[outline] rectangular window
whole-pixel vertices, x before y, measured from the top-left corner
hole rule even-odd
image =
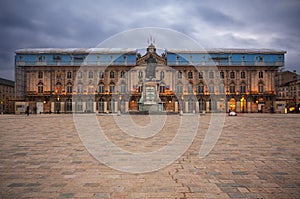
[[[246,93],[246,86],[245,85],[241,85],[240,88],[240,93]]]
[[[264,86],[263,85],[259,85],[258,87],[258,91],[259,93],[263,93],[264,91]]]
[[[263,78],[263,72],[260,71],[259,74],[259,78]]]
[[[72,86],[67,86],[67,93],[72,93]]]
[[[40,71],[38,73],[38,78],[43,78],[43,73],[44,72]]]
[[[176,88],[176,92],[178,93],[182,93],[183,89],[182,85],[177,85]]]
[[[231,79],[235,78],[235,72],[231,71],[233,72],[230,72],[230,78],[233,78]]]
[[[214,93],[214,85],[210,85],[209,87],[209,91],[210,93]]]
[[[245,77],[245,72],[243,70],[241,73],[241,78],[244,79]]]
[[[203,79],[203,72],[199,72],[199,79]]]
[[[198,93],[204,93],[204,86],[203,85],[199,85],[198,88]]]
[[[230,87],[230,93],[235,93],[235,87],[236,86],[232,85]]]
[[[214,72],[212,70],[209,74],[209,78],[213,79],[214,77]]]
[[[72,78],[72,72],[68,71],[67,74],[67,78],[70,79]]]
[[[115,85],[110,85],[110,93],[114,93],[115,91]]]
[[[104,85],[99,85],[99,93],[104,93]]]
[[[38,93],[43,93],[43,86],[38,86]]]
[[[224,93],[225,92],[224,85],[225,84],[221,84],[219,87],[219,91],[220,93]]]

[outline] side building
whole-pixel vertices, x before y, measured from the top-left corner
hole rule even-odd
[[[292,71],[281,71],[276,74],[275,81],[276,86],[277,90],[277,99],[276,104],[278,112],[285,113],[299,113],[300,111],[300,76],[295,72],[297,71],[290,72]]]
[[[177,50],[173,49],[157,50],[152,43],[144,51],[135,49],[21,49],[16,51],[15,62],[16,96],[20,103],[29,103],[30,109],[39,112],[95,112],[99,113],[139,111],[139,105],[143,91],[143,82],[146,77],[147,60],[151,57],[155,66],[155,79],[163,110],[169,112],[204,112],[218,112],[232,110],[239,112],[270,112],[274,109],[276,97],[275,78],[278,68],[284,67],[284,51],[261,49],[215,49],[199,51]],[[139,52],[147,52],[143,55]]]
[[[14,96],[15,90],[14,92],[15,86],[15,82],[13,81],[1,78],[0,79],[0,112],[1,114],[6,113],[14,113]]]

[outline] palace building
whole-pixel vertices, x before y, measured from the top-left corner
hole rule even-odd
[[[24,106],[30,105],[30,109],[39,112],[57,112],[61,113],[84,112],[90,112],[103,113],[149,111],[152,105],[156,105],[155,111],[171,112],[176,113],[180,111],[193,113],[204,112],[222,112],[232,110],[239,112],[272,112],[276,99],[275,76],[279,67],[284,67],[284,59],[285,51],[262,49],[215,49],[194,51],[173,49],[159,50],[151,43],[143,53],[137,49],[96,48],[86,49],[77,48],[73,49],[21,49],[16,51],[15,59],[16,103],[16,112],[22,112]]]

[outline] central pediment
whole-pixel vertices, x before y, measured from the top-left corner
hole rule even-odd
[[[154,45],[152,44],[150,44],[147,49],[147,51],[145,55],[140,57],[138,56],[136,61],[136,65],[146,65],[149,58],[154,59],[155,59],[158,65],[165,65],[167,64],[167,60],[165,55],[164,54],[161,56],[156,53],[156,49]]]

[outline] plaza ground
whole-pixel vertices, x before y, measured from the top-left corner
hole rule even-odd
[[[300,198],[300,115],[266,114],[241,114],[236,117],[226,117],[224,126],[218,141],[211,152],[205,158],[199,158],[199,150],[211,120],[210,114],[202,115],[199,120],[200,124],[196,136],[191,146],[180,158],[170,165],[160,170],[142,174],[132,174],[115,170],[99,162],[90,154],[82,143],[76,130],[72,115],[61,115],[0,115],[0,198],[198,198]],[[137,152],[146,152],[159,149],[172,140],[178,127],[180,115],[168,115],[165,128],[153,137],[144,139],[132,137],[122,132],[115,123],[114,116],[108,115],[106,116],[97,116],[99,123],[108,132],[107,136],[112,142],[128,151]],[[151,121],[148,115],[136,115],[131,118],[138,124],[145,125]]]

